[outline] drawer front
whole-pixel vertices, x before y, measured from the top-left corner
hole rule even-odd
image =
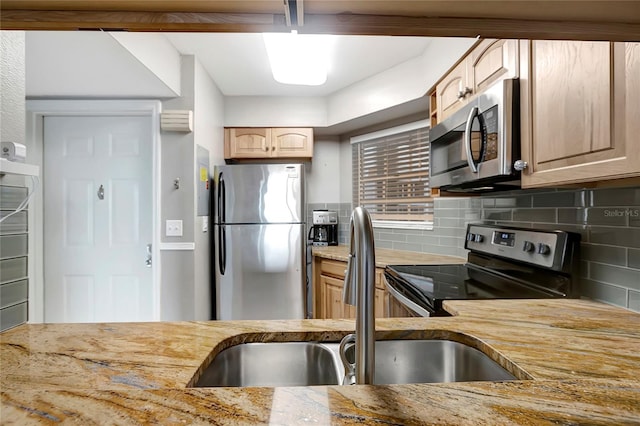
[[[321,262],[321,274],[326,275],[333,276],[337,278],[344,279],[346,267],[347,267],[347,263],[345,262],[331,260],[327,260],[323,259]]]
[[[28,277],[27,276],[27,257],[21,257],[12,259],[0,260],[0,282],[9,282]]]
[[[20,303],[26,302],[28,298],[28,280],[21,280],[19,281],[7,283],[0,285],[0,309],[2,309]]]
[[[3,309],[0,309],[0,332],[16,326],[22,324],[26,322],[28,318],[28,314],[27,303],[24,303],[16,305]]]
[[[28,238],[27,234],[23,234],[19,235],[8,235],[0,236],[0,259],[13,258],[13,257],[26,256],[28,253]]]

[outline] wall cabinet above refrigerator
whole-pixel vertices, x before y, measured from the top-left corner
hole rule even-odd
[[[225,160],[291,158],[306,159],[311,159],[313,152],[313,128],[225,128]]]

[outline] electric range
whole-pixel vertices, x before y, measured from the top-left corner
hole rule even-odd
[[[419,265],[390,265],[385,268],[386,287],[391,295],[416,314],[422,316],[437,316],[448,315],[441,306],[444,300],[496,299],[535,299],[577,297],[576,283],[580,234],[565,231],[536,229],[482,224],[468,224],[464,248],[470,250],[465,264]]]

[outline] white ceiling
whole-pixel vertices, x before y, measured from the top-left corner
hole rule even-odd
[[[325,96],[422,54],[429,43],[429,38],[419,37],[364,36],[338,36],[332,53],[330,68],[326,84],[319,86],[294,86],[278,83],[273,79],[261,34],[197,33],[174,33],[165,35],[181,54],[195,54],[225,96]]]

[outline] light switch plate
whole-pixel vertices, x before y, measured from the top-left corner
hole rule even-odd
[[[165,235],[168,236],[183,236],[183,221],[181,220],[166,220],[166,228]]]

